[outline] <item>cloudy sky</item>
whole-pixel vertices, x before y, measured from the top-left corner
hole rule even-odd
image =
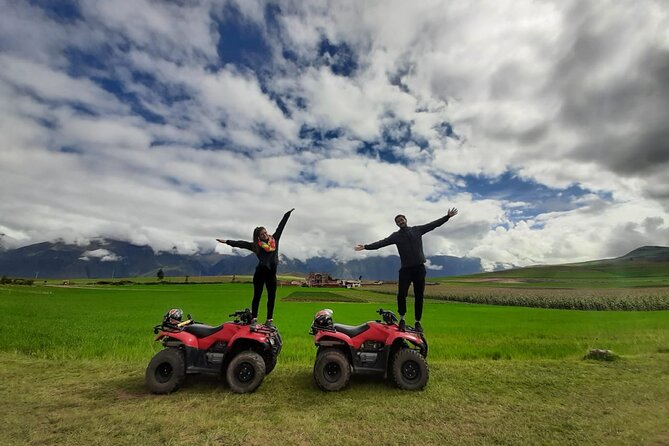
[[[215,249],[228,254],[233,248],[216,244],[213,238],[249,239],[254,226],[265,225],[272,231],[286,210],[296,208],[282,238],[282,252],[290,257],[331,256],[338,259],[395,254],[394,248],[355,254],[354,244],[374,242],[395,230],[393,216],[403,212],[411,224],[427,223],[457,206],[461,214],[424,238],[426,253],[481,257],[486,267],[570,262],[621,255],[641,245],[669,245],[669,8],[665,0],[557,1],[526,0],[458,2],[448,1],[256,1],[42,0],[22,1],[0,0],[0,229],[5,248],[58,239],[80,243],[99,235],[186,253]]]

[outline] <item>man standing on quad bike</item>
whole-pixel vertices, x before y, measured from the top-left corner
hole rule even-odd
[[[237,240],[233,240],[215,239],[219,242],[235,247],[251,250],[256,254],[258,261],[253,279],[254,289],[254,294],[252,302],[252,317],[251,326],[254,327],[257,322],[258,309],[263,289],[266,286],[268,295],[267,306],[267,320],[265,324],[268,328],[273,328],[273,314],[275,301],[277,282],[276,274],[278,265],[278,256],[279,240],[286,224],[291,214],[294,210],[294,208],[285,213],[274,234],[270,235],[265,227],[259,226],[254,229],[252,242]]]
[[[426,260],[423,252],[422,235],[442,225],[458,213],[457,208],[451,208],[444,217],[424,225],[409,227],[405,216],[401,214],[395,217],[395,223],[400,229],[382,240],[367,245],[359,244],[355,246],[355,251],[374,250],[393,244],[397,246],[401,262],[399,273],[397,301],[400,318],[399,328],[404,332],[406,325],[405,319],[406,307],[406,299],[410,284],[413,283],[415,299],[415,331],[424,332],[420,322],[422,314],[426,272],[424,264]]]

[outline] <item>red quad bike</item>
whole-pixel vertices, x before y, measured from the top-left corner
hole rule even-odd
[[[164,348],[153,357],[146,370],[145,377],[146,385],[153,393],[168,394],[178,389],[183,383],[187,374],[207,373],[220,376],[224,375],[232,391],[239,393],[253,392],[259,387],[265,376],[274,369],[282,346],[282,340],[278,330],[260,325],[250,326],[252,318],[250,310],[238,311],[229,316],[235,318],[234,322],[227,322],[217,326],[204,325],[193,321],[190,315],[182,322],[182,310],[173,308],[165,316],[162,324],[154,327],[155,340],[162,342]]]
[[[409,327],[404,331],[400,331],[394,313],[380,308],[377,312],[382,316],[382,320],[372,321],[356,326],[333,323],[332,310],[325,309],[316,313],[311,328],[310,334],[314,335],[314,341],[318,349],[313,373],[317,386],[323,391],[337,391],[343,389],[348,383],[352,372],[358,374],[380,374],[385,378],[391,375],[397,387],[407,390],[420,390],[426,386],[429,378],[429,370],[426,360],[428,348],[427,341],[423,335]]]

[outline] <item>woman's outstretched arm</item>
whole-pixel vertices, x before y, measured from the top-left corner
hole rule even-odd
[[[276,230],[274,234],[273,233],[273,238],[278,241],[289,218],[291,214],[295,209],[296,208],[292,208],[292,209],[285,213]]]
[[[215,239],[220,243],[226,244],[230,246],[239,248],[246,249],[253,251],[253,246],[252,242],[245,241],[239,240],[233,240],[217,239],[219,238]]]

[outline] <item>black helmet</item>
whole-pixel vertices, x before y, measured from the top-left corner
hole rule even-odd
[[[163,325],[176,327],[182,320],[183,314],[183,310],[176,308],[178,309],[170,309],[165,315],[163,321]]]
[[[317,312],[314,317],[314,325],[321,327],[333,327],[333,322],[332,316],[333,314],[333,310],[329,309],[324,309]]]

